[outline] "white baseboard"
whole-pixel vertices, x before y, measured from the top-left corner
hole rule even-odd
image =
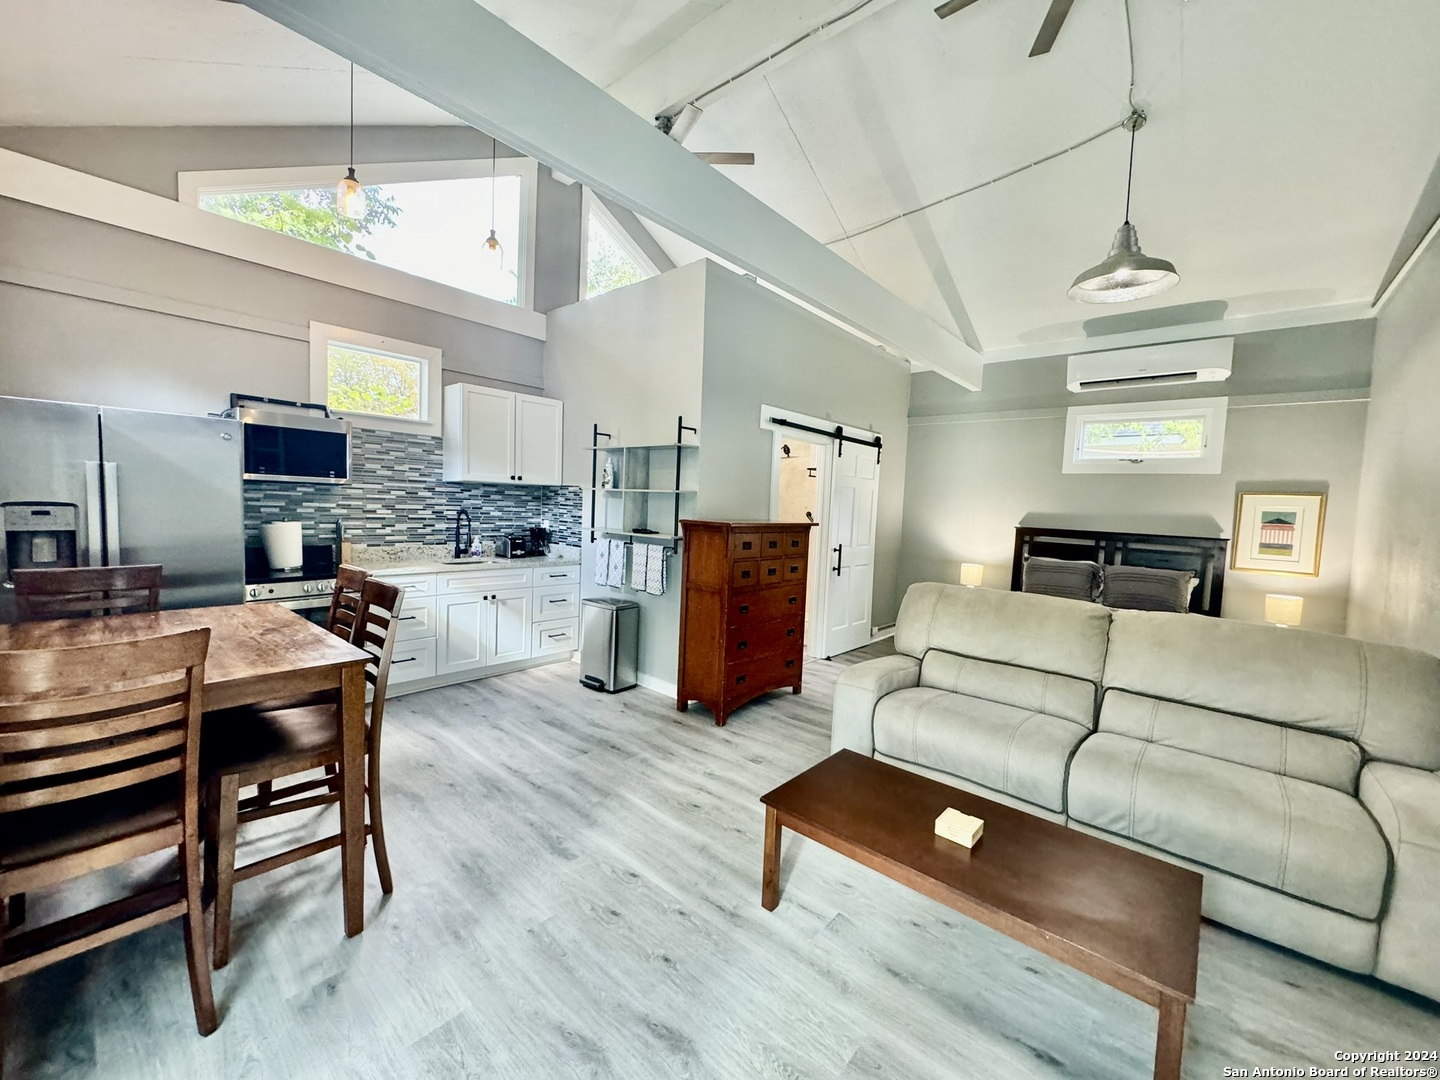
[[[872,628],[871,644],[894,636],[895,632],[895,624],[888,625],[890,626],[879,628]]]
[[[637,682],[641,687],[666,696],[673,699],[677,696],[678,688],[676,683],[662,680],[640,672],[637,676]]]

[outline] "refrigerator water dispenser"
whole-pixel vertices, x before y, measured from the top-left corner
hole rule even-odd
[[[9,502],[0,505],[0,516],[5,536],[8,569],[53,568],[77,567],[78,505],[71,503],[49,502]]]

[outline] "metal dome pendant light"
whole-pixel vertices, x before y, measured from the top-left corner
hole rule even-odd
[[[1067,293],[1070,299],[1084,303],[1124,303],[1152,296],[1174,287],[1181,280],[1175,266],[1168,261],[1147,256],[1141,250],[1137,231],[1130,221],[1130,202],[1133,177],[1135,134],[1146,122],[1146,115],[1136,108],[1122,125],[1131,135],[1125,219],[1117,233],[1109,256],[1102,262],[1080,273]]]
[[[491,218],[491,229],[488,238],[483,242],[484,254],[503,271],[504,265],[504,249],[497,236],[496,229],[497,220],[496,215],[496,190],[498,183],[496,172],[496,140],[492,135]]]
[[[336,210],[339,215],[355,220],[360,220],[364,218],[367,206],[367,201],[364,189],[357,179],[354,164],[354,101],[354,65],[352,62],[350,73],[350,144],[349,165],[346,176],[336,186]]]

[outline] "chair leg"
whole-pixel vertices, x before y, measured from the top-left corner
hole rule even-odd
[[[186,886],[187,905],[183,920],[187,964],[197,1026],[201,1036],[208,1036],[219,1026],[205,942],[202,896],[202,875],[198,838],[181,845],[181,860]]]
[[[380,794],[378,760],[376,756],[371,754],[367,787],[368,801],[375,860],[382,887],[382,892],[387,895],[393,893],[393,883],[384,833]]]
[[[226,966],[230,958],[231,911],[235,878],[236,846],[238,823],[239,784],[237,775],[228,774],[220,776],[218,784],[216,844],[216,881],[214,913],[213,967],[218,970]]]

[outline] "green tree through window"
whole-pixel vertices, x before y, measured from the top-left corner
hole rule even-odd
[[[421,382],[424,375],[422,362],[348,348],[331,343],[328,348],[328,388],[327,403],[331,409],[342,413],[354,412],[421,421]]]
[[[378,188],[366,188],[366,213],[362,219],[351,219],[336,212],[334,190],[329,187],[283,191],[203,195],[200,204],[202,209],[336,250],[375,260],[375,254],[358,241],[381,228],[394,228],[401,212],[395,200]]]

